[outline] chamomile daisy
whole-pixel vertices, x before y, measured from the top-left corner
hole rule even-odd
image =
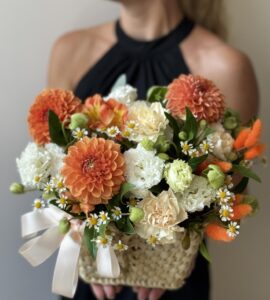
[[[45,208],[45,202],[43,200],[39,199],[35,199],[33,205],[32,205],[34,210],[40,210],[44,208]]]
[[[104,225],[107,224],[107,223],[110,219],[107,212],[101,211],[99,214],[99,225],[104,224]]]
[[[155,248],[158,243],[160,239],[159,237],[155,235],[152,235],[145,241],[154,248]]]
[[[121,207],[114,207],[112,210],[112,218],[116,221],[120,220],[122,217],[122,212],[120,208]]]
[[[132,130],[128,128],[126,128],[122,131],[121,132],[122,137],[123,137],[127,139],[129,139],[132,135]]]
[[[66,209],[68,205],[68,197],[64,195],[61,195],[59,199],[57,199],[56,204],[57,204],[59,208],[64,209]]]
[[[99,231],[99,227],[98,220],[99,220],[98,215],[94,213],[95,214],[90,214],[86,221],[86,226],[88,226],[90,228],[94,227],[97,231]]]
[[[113,249],[114,247],[114,250],[122,252],[128,250],[128,246],[124,244],[123,244],[121,240],[119,240],[118,243],[114,244]]]
[[[205,140],[199,145],[200,149],[203,154],[207,154],[213,151],[214,147],[211,141],[211,139],[207,139]]]
[[[131,208],[132,207],[137,207],[137,206],[139,202],[139,200],[135,198],[130,198],[128,202],[127,203],[127,207]]]
[[[232,195],[232,193],[226,188],[221,188],[217,191],[216,195],[217,199],[222,203],[227,203],[231,197]]]
[[[228,236],[233,237],[231,238],[235,238],[239,233],[240,225],[236,222],[230,222],[228,226],[227,232]]]
[[[126,127],[127,129],[136,130],[138,126],[138,123],[133,120],[130,120],[126,122]]]
[[[106,133],[108,136],[113,138],[117,136],[120,132],[119,128],[117,126],[113,126],[108,128],[107,127]]]
[[[49,194],[53,192],[54,191],[54,187],[52,183],[51,182],[47,182],[49,183],[46,183],[43,189],[46,194]]]
[[[55,177],[53,177],[51,181],[53,185],[53,186],[56,190],[57,192],[62,193],[66,191],[66,188],[64,184],[63,178],[59,176]]]
[[[86,129],[76,128],[76,129],[72,131],[72,135],[75,139],[80,140],[84,138],[84,137],[88,135],[88,131]]]
[[[103,246],[105,249],[108,246],[110,246],[112,241],[112,236],[106,235],[104,236],[98,236],[96,240],[96,243]]]
[[[41,188],[44,184],[44,175],[42,174],[37,174],[39,175],[35,175],[33,179],[33,185],[39,188]]]
[[[186,155],[191,155],[193,151],[194,151],[193,146],[194,145],[190,144],[186,141],[185,142],[181,141],[180,143],[182,150],[182,152]]]
[[[231,206],[227,205],[222,205],[219,211],[221,220],[224,222],[230,221],[232,216],[233,216],[233,210]]]

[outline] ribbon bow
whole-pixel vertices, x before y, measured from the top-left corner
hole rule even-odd
[[[19,253],[34,267],[38,266],[45,261],[59,248],[57,259],[54,271],[52,287],[52,292],[69,298],[73,298],[78,284],[78,265],[81,246],[85,223],[80,220],[72,219],[72,216],[52,205],[39,211],[34,211],[24,214],[21,219],[22,233],[23,238],[32,238],[19,249]],[[120,273],[119,263],[113,250],[110,246],[104,248],[99,245],[97,256],[104,259],[97,259],[97,269],[99,274],[105,277],[118,277]],[[59,221],[66,217],[70,222],[70,229],[66,235],[59,232]],[[36,237],[37,233],[44,230],[47,230],[41,235]]]

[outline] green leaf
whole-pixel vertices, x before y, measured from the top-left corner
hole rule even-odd
[[[233,188],[233,192],[236,194],[240,194],[244,192],[249,182],[249,178],[247,177],[243,177],[239,183]]]
[[[86,246],[88,250],[90,255],[91,255],[93,259],[95,259],[97,254],[97,246],[95,240],[96,236],[97,238],[97,233],[94,227],[90,228],[89,227],[85,227],[84,234],[84,241]]]
[[[189,165],[192,169],[192,171],[195,171],[198,166],[199,165],[207,159],[208,155],[203,155],[203,156],[191,158],[188,162]]]
[[[135,187],[131,184],[127,182],[122,185],[119,193],[109,201],[109,207],[112,208],[116,206],[119,206],[124,196],[134,188]]]
[[[51,141],[56,144],[60,146],[65,146],[67,143],[63,130],[62,124],[57,115],[51,110],[49,110],[48,116],[49,130]]]
[[[112,92],[113,91],[118,88],[126,85],[127,83],[127,78],[125,74],[121,74],[123,75],[120,75],[114,84],[112,88]]]
[[[178,134],[181,130],[180,126],[175,118],[170,115],[169,113],[165,112],[165,115],[169,122],[170,127],[173,129],[175,135],[176,134],[178,137]]]
[[[124,217],[122,218],[118,221],[116,221],[116,225],[119,230],[124,233],[130,235],[135,233],[135,230],[131,222],[128,217]]]
[[[183,129],[188,135],[188,141],[192,140],[196,137],[198,128],[198,124],[196,119],[188,107],[186,107],[186,121]]]
[[[168,87],[158,86],[152,86],[147,92],[147,101],[150,102],[160,102],[164,100],[168,89],[166,88]]]
[[[245,177],[251,178],[260,183],[261,181],[260,177],[256,174],[250,169],[241,165],[233,165],[232,171],[233,171]]]
[[[210,263],[211,263],[211,260],[207,247],[204,242],[201,242],[199,252],[200,250],[201,255]]]

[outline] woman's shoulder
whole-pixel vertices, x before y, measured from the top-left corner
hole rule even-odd
[[[249,117],[257,111],[258,103],[258,89],[254,70],[250,60],[245,54],[231,46],[219,37],[207,30],[197,25],[190,36],[186,39],[181,47],[188,65],[192,73],[203,76],[212,80],[218,85],[225,95],[230,106],[243,112],[243,118],[247,119]]]
[[[72,89],[81,76],[114,44],[116,40],[114,32],[114,22],[110,22],[95,26],[65,33],[57,39],[53,46],[51,53],[48,76],[48,82],[49,86],[54,86]]]

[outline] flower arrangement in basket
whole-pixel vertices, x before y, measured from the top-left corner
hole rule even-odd
[[[234,240],[239,232],[240,223],[243,218],[256,212],[258,205],[254,196],[244,194],[249,179],[261,180],[250,168],[253,160],[263,153],[265,146],[259,142],[262,124],[259,119],[252,120],[247,124],[242,124],[238,113],[226,108],[224,96],[212,82],[199,76],[182,75],[166,87],[153,87],[148,91],[147,100],[137,101],[136,89],[127,85],[115,87],[109,96],[94,95],[81,102],[72,92],[60,89],[44,89],[36,98],[29,111],[28,122],[30,133],[35,141],[28,145],[17,162],[22,183],[11,184],[11,192],[20,193],[34,190],[40,192],[40,198],[34,200],[33,211],[22,216],[22,236],[32,238],[21,247],[20,252],[33,266],[39,265],[59,248],[53,279],[53,292],[69,297],[74,296],[79,272],[84,281],[172,289],[181,287],[192,270],[199,249],[207,259],[208,255],[203,239],[205,234],[214,239],[228,242]],[[235,185],[232,177],[238,173],[242,178]],[[45,232],[37,236],[40,231]]]

